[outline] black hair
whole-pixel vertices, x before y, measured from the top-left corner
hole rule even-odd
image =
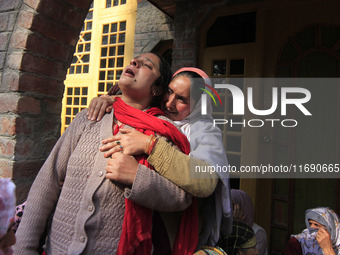
[[[196,104],[200,99],[203,92],[202,89],[206,88],[205,87],[205,81],[200,75],[195,72],[191,71],[184,71],[179,73],[173,78],[184,76],[189,78],[191,83],[190,86],[190,97],[194,99],[196,106]]]
[[[165,94],[168,90],[168,87],[172,77],[172,73],[171,68],[169,64],[164,57],[155,53],[151,53],[155,55],[159,58],[159,67],[160,77],[157,78],[153,85],[156,87],[159,93],[158,95],[154,97],[152,104],[152,106],[160,106],[162,100]]]

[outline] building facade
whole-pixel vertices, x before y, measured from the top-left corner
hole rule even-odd
[[[104,94],[118,81],[123,68],[127,65],[133,56],[144,52],[155,51],[168,59],[170,64],[172,60],[173,24],[172,19],[151,4],[146,1],[139,2],[137,12],[137,0],[116,1],[96,0],[91,5],[80,34],[70,67],[67,72],[63,102],[61,122],[61,133],[65,130],[78,112],[87,107],[93,97],[99,96]]]
[[[174,19],[173,69],[185,66],[196,66],[201,68],[214,78],[223,78],[227,80],[244,81],[250,77],[273,78],[286,78],[290,77],[301,78],[339,77],[340,21],[337,17],[337,13],[340,9],[340,3],[336,1],[229,1],[150,1]],[[237,166],[249,166],[291,164],[323,162],[340,163],[339,105],[340,89],[337,83],[321,86],[309,86],[313,97],[309,105],[315,121],[305,120],[299,117],[296,111],[288,114],[289,118],[297,118],[300,122],[298,127],[292,129],[267,127],[255,128],[240,125],[235,128],[223,126],[224,142],[230,164]],[[339,178],[312,179],[305,175],[301,178],[249,178],[240,174],[231,180],[232,186],[246,191],[251,197],[255,205],[256,217],[255,221],[266,229],[270,243],[270,254],[280,254],[290,234],[300,232],[304,227],[304,210],[319,206],[328,206],[340,212]],[[253,103],[259,109],[269,109],[271,104],[270,95],[274,85],[257,85],[244,83],[239,85],[245,94],[249,86],[253,86]],[[227,120],[231,117],[229,107],[231,102],[229,93],[221,96],[225,109],[215,109],[215,116]],[[251,113],[246,111],[243,118],[235,119],[241,123],[245,120],[253,118]]]
[[[113,1],[97,0],[92,3],[84,23],[72,60],[65,82],[65,90],[63,100],[63,105],[61,123],[61,133],[65,130],[78,112],[87,107],[92,98],[104,94],[118,81],[123,69],[129,62],[133,56],[134,42],[134,29],[136,18],[137,6],[137,2],[129,0],[125,1]]]
[[[257,77],[271,78],[280,77],[340,77],[340,21],[338,17],[340,3],[336,0],[311,0],[289,1],[269,0],[256,1],[208,0],[156,1],[135,1],[137,11],[134,38],[133,52],[131,56],[150,50],[166,55],[172,62],[173,70],[186,66],[194,66],[204,69],[212,78],[239,79]],[[11,177],[17,185],[18,200],[23,201],[37,172],[60,135],[62,104],[66,74],[71,64],[74,73],[86,70],[86,58],[83,54],[87,42],[84,38],[83,50],[76,47],[84,21],[92,4],[91,0],[15,0],[11,1],[0,1],[0,81],[0,173],[2,177]],[[340,86],[314,86],[312,90],[313,99],[309,105],[314,117],[320,121],[311,123],[302,121],[300,126],[294,129],[250,128],[240,126],[235,130],[223,126],[222,133],[230,164],[241,165],[277,164],[277,162],[298,163],[311,158],[318,162],[340,163]],[[304,227],[304,210],[318,206],[328,206],[340,212],[340,187],[339,178],[326,179],[298,178],[247,178],[236,174],[231,180],[234,187],[243,189],[250,195],[255,205],[257,223],[266,229],[270,243],[270,254],[279,254],[291,233],[299,233]],[[260,108],[270,106],[266,96],[271,93],[273,86],[254,86],[254,104]],[[120,71],[115,69],[112,76],[105,70],[105,76],[111,78],[93,81],[98,91],[100,86],[104,86],[103,93]],[[223,114],[223,119],[229,119],[229,110],[214,109],[215,116]],[[225,93],[222,97],[225,108],[230,104],[230,96]],[[73,88],[69,97],[75,99],[78,92]],[[98,29],[112,23],[103,20]],[[117,1],[106,1],[113,6]],[[244,119],[252,117],[245,112]],[[159,17],[158,22],[153,21],[155,16]],[[73,52],[79,54],[74,59]],[[246,91],[247,83],[242,88]],[[98,67],[101,60],[97,59]]]

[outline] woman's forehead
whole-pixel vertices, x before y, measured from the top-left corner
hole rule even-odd
[[[136,56],[135,59],[142,59],[152,63],[155,67],[159,68],[160,60],[158,56],[152,53],[143,53],[143,54]]]
[[[183,76],[175,76],[177,77],[173,78],[169,85],[170,88],[175,88],[181,90],[183,92],[190,93],[190,87],[191,81],[189,77]]]

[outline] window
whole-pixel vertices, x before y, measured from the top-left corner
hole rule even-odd
[[[68,74],[72,75],[73,74],[78,74],[89,73],[90,54],[91,46],[92,31],[93,13],[93,2],[86,17],[86,18],[81,32],[79,38],[73,58],[69,69],[68,70]]]
[[[122,21],[103,25],[101,43],[100,67],[99,70],[98,95],[105,94],[119,79],[124,67],[125,38],[126,26],[126,21]]]
[[[66,101],[65,124],[63,128],[64,131],[69,125],[77,113],[86,108],[87,106],[88,87],[68,87],[65,92],[66,100]]]
[[[120,5],[126,4],[126,0],[106,0],[106,8],[114,7]]]
[[[244,43],[255,42],[256,36],[256,12],[248,12],[250,13],[245,13],[225,16],[219,17],[216,20],[208,30],[207,33],[206,46],[208,47],[237,44]]]
[[[134,42],[134,26],[137,9],[137,1],[117,1],[95,0],[90,7],[89,11],[83,25],[79,40],[76,46],[72,61],[66,77],[61,119],[61,134],[66,129],[74,118],[76,114],[88,106],[92,98],[106,93],[119,79],[124,67],[133,56]],[[106,4],[118,4],[115,10],[104,8]]]

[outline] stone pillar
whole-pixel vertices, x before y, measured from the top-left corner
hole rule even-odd
[[[175,35],[173,51],[173,70],[176,70],[182,67],[189,66],[196,66],[197,62],[197,51],[196,30],[196,26],[192,24],[197,24],[196,16],[197,10],[197,1],[182,1],[177,3],[176,8],[176,13],[174,21],[175,29]]]
[[[50,0],[8,0],[0,1],[0,20],[5,22],[0,22],[0,87],[0,177],[8,177],[13,179],[17,186],[17,198],[19,202],[25,199],[30,186],[41,166],[46,159],[60,135],[60,123],[61,105],[64,88],[64,81],[78,38],[80,30],[89,8],[91,0],[82,1],[78,0],[60,1]]]

